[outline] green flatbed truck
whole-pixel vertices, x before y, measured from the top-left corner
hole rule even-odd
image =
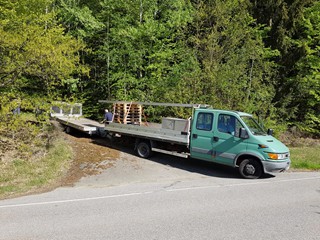
[[[290,156],[289,149],[281,142],[272,136],[272,131],[270,128],[266,133],[250,114],[234,111],[219,110],[195,105],[176,105],[177,106],[187,106],[193,108],[192,117],[188,119],[172,118],[162,118],[162,124],[126,124],[111,122],[105,126],[105,130],[109,133],[118,136],[130,136],[135,138],[135,149],[138,155],[143,158],[149,158],[153,152],[160,152],[187,158],[190,157],[196,159],[213,162],[233,167],[238,168],[241,175],[245,178],[259,178],[265,173],[272,173],[281,172],[289,169],[290,165]],[[100,101],[109,103],[112,101]],[[166,104],[158,104],[162,106]],[[175,106],[171,104],[169,106]]]

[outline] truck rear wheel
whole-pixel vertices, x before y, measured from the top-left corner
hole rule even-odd
[[[151,156],[152,152],[150,144],[146,143],[148,142],[139,142],[137,146],[137,152],[138,156],[143,158],[147,158]]]
[[[255,179],[259,178],[262,174],[262,167],[260,163],[257,160],[253,159],[245,159],[240,163],[239,170],[240,174],[245,178],[250,179]]]

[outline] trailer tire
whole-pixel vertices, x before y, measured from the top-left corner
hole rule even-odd
[[[71,132],[71,127],[70,126],[66,126],[65,128],[65,132],[68,134],[72,133]]]
[[[146,142],[142,141],[138,143],[137,148],[137,153],[139,157],[144,158],[149,158],[151,156],[152,152],[150,144],[149,144]]]
[[[245,178],[250,179],[255,179],[259,178],[262,174],[263,172],[261,164],[256,160],[254,159],[245,159],[240,163],[239,170],[240,174]]]

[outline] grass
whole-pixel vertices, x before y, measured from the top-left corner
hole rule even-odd
[[[290,148],[291,158],[291,168],[295,169],[304,170],[320,170],[320,147],[318,146],[315,146],[311,147],[292,147]]]
[[[291,169],[298,170],[306,170],[313,171],[311,170],[320,171],[320,139],[313,138],[304,136],[306,134],[297,130],[289,131],[282,133],[279,139],[285,144],[289,146],[291,157]]]
[[[13,161],[0,162],[0,169],[1,173],[0,178],[0,199],[14,196],[43,188],[57,181],[63,174],[70,164],[72,157],[72,149],[67,145],[63,139],[57,138],[52,142],[51,146],[47,152],[41,156],[34,156],[29,159],[24,159],[16,158],[11,160]]]

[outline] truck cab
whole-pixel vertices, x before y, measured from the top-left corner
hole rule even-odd
[[[271,173],[284,171],[290,168],[290,156],[289,149],[282,143],[270,134],[271,131],[266,132],[255,120],[252,115],[242,112],[218,110],[207,108],[195,108],[193,119],[190,131],[190,157],[198,159],[213,162],[238,168],[241,175],[246,178],[258,178],[264,173]]]

